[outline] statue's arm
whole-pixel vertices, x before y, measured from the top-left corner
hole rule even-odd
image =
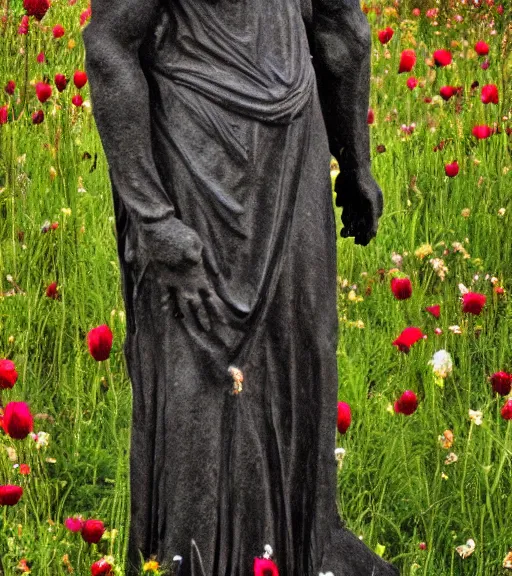
[[[132,221],[137,229],[140,244],[153,260],[164,261],[172,266],[187,261],[198,262],[200,255],[201,245],[196,233],[175,217],[175,210],[166,193],[159,176],[152,153],[149,90],[139,59],[139,50],[148,33],[156,26],[161,0],[92,0],[92,18],[83,35],[86,51],[86,70],[89,78],[94,116],[109,166],[111,177]]]
[[[312,0],[312,18],[309,31],[309,36],[321,103],[326,126],[331,154],[338,160],[341,172],[336,183],[337,203],[344,207],[342,219],[345,227],[342,231],[342,236],[355,236],[357,243],[366,244],[376,233],[379,218],[382,212],[382,193],[372,177],[370,167],[370,140],[367,119],[369,103],[371,63],[371,41],[369,25],[358,0]]]

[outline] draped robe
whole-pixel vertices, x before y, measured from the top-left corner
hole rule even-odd
[[[178,309],[173,293],[160,283],[158,265],[140,262],[136,229],[122,201],[122,191],[111,172],[118,234],[118,245],[127,315],[126,359],[134,396],[130,460],[131,506],[128,574],[137,574],[141,558],[153,557],[182,576],[250,576],[254,560],[270,544],[281,576],[317,576],[320,572],[356,576],[395,573],[343,527],[336,508],[336,462],[334,456],[338,378],[337,374],[336,237],[329,170],[330,154],[299,0],[218,0],[165,0],[157,26],[141,48],[141,63],[150,89],[152,149],[161,180],[179,218],[197,232],[204,245],[203,258],[209,280],[222,303],[222,322],[214,320],[211,332],[203,332],[192,316]],[[183,557],[181,564],[172,562],[176,555]]]

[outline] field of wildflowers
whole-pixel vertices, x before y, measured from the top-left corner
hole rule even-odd
[[[512,569],[512,435],[511,428],[512,236],[510,232],[512,180],[512,29],[510,3],[497,1],[382,1],[362,5],[371,24],[373,41],[371,123],[374,174],[384,190],[386,206],[378,238],[364,249],[339,238],[339,407],[338,411],[339,509],[349,528],[407,575],[498,575]],[[131,414],[130,388],[123,362],[124,321],[107,166],[91,112],[81,31],[92,14],[86,0],[1,0],[0,5],[0,381],[2,429],[0,433],[0,575],[122,574],[128,522],[128,451]],[[159,574],[158,559],[146,558],[140,572]]]

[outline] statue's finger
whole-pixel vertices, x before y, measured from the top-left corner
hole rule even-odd
[[[209,332],[211,329],[211,323],[204,305],[202,300],[200,296],[196,296],[188,300],[189,306],[199,327],[206,332]]]

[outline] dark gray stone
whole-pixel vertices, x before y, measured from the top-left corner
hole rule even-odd
[[[397,572],[344,528],[336,509],[336,463],[334,458],[338,377],[337,373],[336,238],[329,169],[330,152],[338,159],[342,171],[336,182],[337,202],[344,207],[342,236],[354,236],[357,243],[366,244],[374,237],[382,210],[382,193],[371,176],[367,119],[370,65],[369,25],[355,0],[92,0],[92,19],[84,33],[94,115],[109,165],[115,205],[119,254],[127,316],[126,358],[133,391],[133,421],[131,443],[131,517],[128,574],[136,574],[141,559],[154,555],[162,565],[173,566],[173,556],[182,555],[181,576],[250,576],[255,558],[270,544],[281,576],[317,576],[321,572],[342,576],[391,575]]]

